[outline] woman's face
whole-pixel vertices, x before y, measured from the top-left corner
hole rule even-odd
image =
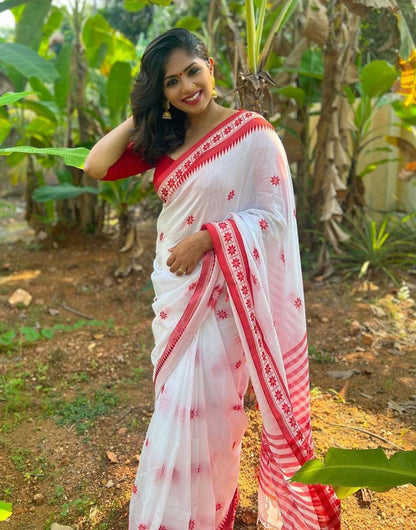
[[[163,91],[166,98],[172,105],[188,114],[197,114],[205,110],[208,104],[211,100],[212,84],[211,77],[213,70],[213,62],[211,58],[209,65],[203,60],[197,57],[190,56],[184,49],[176,49],[169,56],[166,63]]]

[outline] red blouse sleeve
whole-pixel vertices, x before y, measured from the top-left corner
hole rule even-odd
[[[118,160],[109,168],[105,177],[100,180],[109,181],[113,181],[126,178],[135,175],[139,174],[154,167],[150,164],[144,161],[137,153],[133,151],[132,144],[129,144],[124,152]]]

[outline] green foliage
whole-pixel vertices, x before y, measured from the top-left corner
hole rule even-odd
[[[337,495],[341,500],[359,489],[364,487],[379,492],[384,492],[394,487],[410,483],[416,486],[416,451],[403,451],[395,453],[388,459],[382,449],[351,450],[336,448],[329,448],[323,463],[316,459],[312,459],[302,466],[294,475],[290,481],[308,484],[322,484],[334,486]]]
[[[302,55],[299,69],[293,71],[299,72],[299,86],[304,95],[304,104],[309,107],[314,103],[319,102],[321,98],[321,92],[320,87],[324,72],[322,51],[318,50],[306,50]]]
[[[282,29],[292,15],[296,7],[298,0],[286,0],[281,3],[276,11],[272,14],[266,11],[270,10],[267,0],[245,0],[246,12],[246,29],[247,51],[248,65],[251,71],[256,73],[264,70],[266,64],[274,43],[276,34],[280,33]],[[265,25],[266,15],[272,15],[272,25],[265,36]]]
[[[93,501],[88,498],[82,497],[84,498],[79,498],[67,503],[63,503],[62,510],[58,516],[58,518],[67,518],[70,514],[74,512],[78,514],[83,514],[90,510],[94,503]]]
[[[117,406],[119,399],[116,395],[108,391],[96,391],[92,397],[81,394],[77,395],[72,401],[58,400],[54,401],[50,407],[49,413],[54,416],[59,425],[76,425],[76,430],[79,434],[83,434],[92,426],[95,419],[110,412],[113,408]]]
[[[336,256],[335,262],[341,270],[356,274],[361,278],[371,271],[382,271],[396,283],[400,283],[396,275],[398,271],[403,270],[414,265],[416,257],[416,234],[414,228],[410,231],[412,219],[416,217],[416,212],[401,218],[387,216],[379,223],[364,216],[360,217],[355,220],[349,219],[348,225],[342,227],[350,237],[341,243],[344,253]]]
[[[88,320],[77,320],[73,325],[57,324],[49,328],[40,328],[37,326],[25,326],[15,329],[9,329],[6,331],[0,332],[0,350],[5,349],[10,351],[14,349],[19,348],[42,339],[49,340],[53,338],[56,332],[72,332],[80,329],[86,326],[100,327],[102,326],[113,327],[113,319],[108,319],[108,321]]]
[[[398,77],[398,73],[395,68],[385,61],[375,60],[363,67],[360,73],[360,78],[362,90],[364,94],[371,98],[379,97],[388,91]]]
[[[392,104],[394,110],[398,117],[402,119],[406,123],[415,127],[416,123],[416,105],[405,106],[402,100],[395,100]]]
[[[350,87],[345,87],[345,91],[353,113],[353,122],[356,127],[350,130],[351,140],[349,150],[349,154],[351,162],[349,176],[350,183],[357,178],[361,178],[375,170],[378,166],[393,161],[391,158],[382,157],[368,165],[358,174],[357,169],[358,162],[363,153],[379,152],[392,152],[388,146],[382,148],[370,149],[370,145],[379,137],[378,131],[374,129],[373,124],[375,113],[381,106],[389,104],[390,100],[384,95],[390,90],[398,75],[394,67],[385,61],[375,60],[363,67],[360,73],[360,82],[356,84],[355,88],[359,95],[358,101]]]
[[[4,411],[4,418],[7,418],[11,412],[18,412],[26,409],[30,402],[28,394],[26,391],[24,376],[16,377],[8,377],[3,374],[0,378],[0,390],[4,397],[5,402]]]
[[[112,126],[114,127],[120,123],[122,117],[121,115],[126,106],[131,90],[131,65],[127,62],[117,61],[112,65],[106,87],[106,93]]]
[[[59,74],[51,63],[40,56],[35,52],[29,48],[21,44],[17,43],[0,42],[0,63],[13,66],[18,72],[26,78],[30,78],[34,77],[46,83],[52,83],[59,78]]]
[[[14,202],[10,202],[3,199],[0,199],[0,219],[13,217],[16,211],[16,206]]]
[[[41,202],[46,202],[50,201],[63,200],[76,197],[84,193],[91,193],[97,195],[98,193],[98,189],[90,186],[75,186],[69,183],[65,183],[57,186],[50,186],[46,185],[40,187],[35,190],[32,197],[34,201]]]
[[[62,157],[66,165],[76,167],[82,169],[86,158],[89,152],[89,150],[83,147],[71,148],[50,147],[46,148],[40,148],[29,146],[17,146],[13,147],[5,148],[0,149],[0,155],[8,156],[13,153],[22,153],[40,155],[52,155]]]
[[[129,178],[114,182],[109,181],[100,183],[100,190],[99,197],[108,202],[115,210],[119,217],[127,210],[129,206],[136,204],[146,196],[151,193],[152,189],[143,187],[143,181],[141,178],[129,177]]]
[[[314,346],[310,344],[308,348],[309,358],[314,361],[322,364],[333,363],[335,362],[335,359],[333,355],[328,351],[324,349],[318,349]]]
[[[4,521],[8,519],[12,514],[12,504],[6,502],[0,501],[0,521]]]
[[[23,91],[25,92],[15,92],[17,93],[8,92],[0,96],[0,106],[2,106],[12,104],[18,101],[28,95],[32,93],[33,92],[27,91]]]

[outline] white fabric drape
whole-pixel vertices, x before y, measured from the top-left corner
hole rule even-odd
[[[232,528],[238,498],[237,485],[241,440],[247,424],[242,403],[249,375],[253,383],[263,420],[263,436],[259,475],[259,519],[267,528],[291,530],[339,529],[339,502],[329,488],[289,483],[289,479],[299,467],[313,456],[309,411],[309,389],[305,314],[293,192],[284,150],[270,124],[254,113],[240,111],[221,124],[155,179],[155,188],[165,205],[158,221],[158,238],[152,279],[155,291],[153,331],[156,345],[152,353],[156,395],[155,410],[144,445],[130,505],[130,530],[183,530],[188,528],[215,530]],[[215,250],[206,253],[201,264],[190,276],[178,277],[169,272],[166,262],[170,248],[188,235],[200,229],[210,230]]]

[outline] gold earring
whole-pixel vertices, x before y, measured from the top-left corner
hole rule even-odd
[[[165,100],[163,105],[164,111],[162,115],[162,119],[167,120],[172,120],[172,115],[170,111],[170,102],[167,100]]]
[[[215,80],[214,76],[211,76],[212,86],[211,98],[216,99],[218,97],[217,93],[215,89]]]

